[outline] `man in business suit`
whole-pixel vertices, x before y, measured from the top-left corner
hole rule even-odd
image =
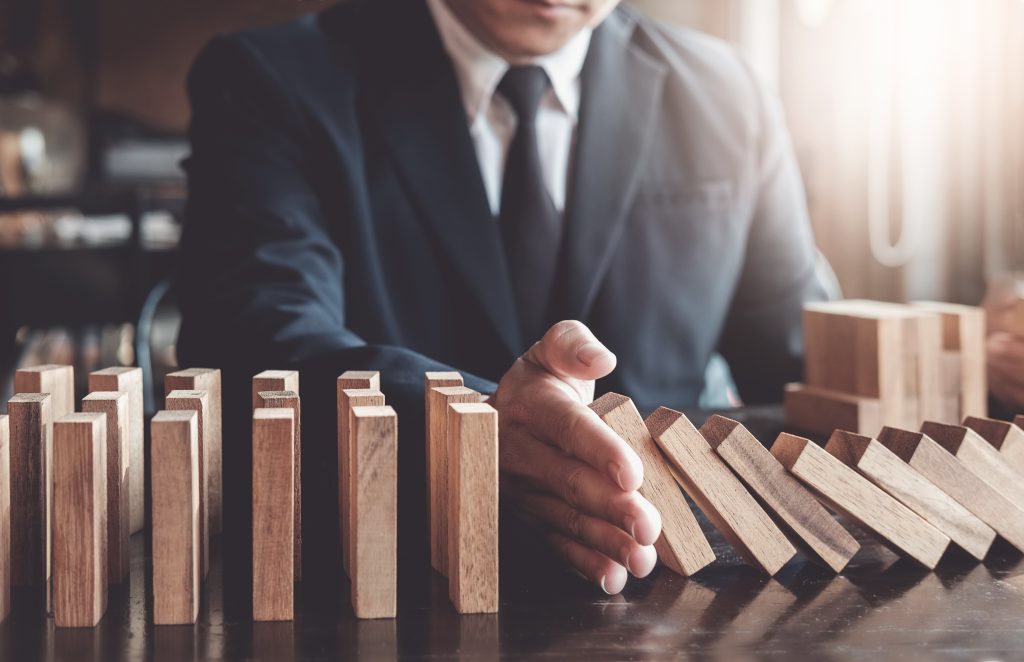
[[[650,20],[612,0],[376,0],[351,2],[287,24],[217,39],[203,52],[190,75],[192,153],[187,163],[190,197],[183,243],[181,361],[222,366],[243,392],[247,376],[267,366],[302,369],[304,426],[324,431],[320,438],[304,433],[304,507],[331,519],[333,377],[345,369],[380,369],[383,391],[400,412],[400,502],[405,550],[423,539],[422,375],[425,371],[456,369],[499,410],[502,503],[537,525],[564,559],[608,593],[621,591],[628,576],[651,572],[660,514],[636,491],[643,479],[640,458],[587,408],[596,386],[629,394],[641,408],[695,406],[709,358],[717,349],[729,360],[742,397],[751,402],[780,399],[783,381],[799,377],[801,305],[822,296],[799,175],[780,117],[737,54],[712,39]]]

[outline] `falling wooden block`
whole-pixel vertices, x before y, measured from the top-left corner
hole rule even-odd
[[[208,392],[203,390],[173,390],[165,398],[165,409],[171,411],[193,411],[197,413],[199,478],[200,566],[201,578],[205,579],[209,571],[210,503],[210,434],[207,423],[211,417],[210,398]]]
[[[198,615],[201,579],[200,552],[198,414],[194,411],[159,411],[151,420],[151,474],[153,607],[155,625],[195,623]]]
[[[295,487],[294,508],[294,531],[295,535],[294,550],[295,558],[294,563],[295,581],[302,581],[302,543],[301,490],[301,416],[300,399],[297,391],[287,390],[281,391],[262,391],[257,394],[257,407],[268,408],[291,408],[294,413],[294,474],[293,483]],[[298,379],[298,373],[294,373],[296,386]]]
[[[997,450],[972,429],[962,426],[925,422],[919,430],[928,436],[959,460],[965,466],[1024,511],[1024,476],[1020,475],[1008,464]]]
[[[661,407],[646,420],[647,428],[667,459],[678,483],[734,548],[752,565],[771,575],[776,574],[797,552],[790,542],[693,425],[681,412]]]
[[[24,393],[49,393],[52,397],[51,405],[54,420],[75,412],[74,383],[74,368],[69,365],[61,365],[49,364],[34,367],[18,369],[15,374],[14,389],[15,394]]]
[[[708,419],[700,430],[701,434],[744,483],[814,556],[821,560],[836,572],[841,572],[861,547],[859,543],[850,535],[800,482],[788,473],[775,457],[742,425],[736,421],[717,415]]]
[[[299,394],[299,372],[294,370],[266,370],[259,373],[252,378],[252,405],[254,409],[260,406],[259,392],[277,392],[290,391]]]
[[[627,397],[613,393],[608,393],[591,403],[590,408],[639,455],[644,469],[644,480],[638,492],[660,512],[662,519],[662,532],[655,545],[659,558],[667,567],[684,576],[692,575],[713,562],[715,555],[678,487],[666,461],[632,401]]]
[[[846,465],[856,470],[931,524],[963,549],[979,560],[983,560],[995,539],[995,531],[878,441],[868,437],[837,430],[831,437],[825,450]]]
[[[137,367],[111,367],[90,373],[88,384],[90,392],[101,391],[115,391],[128,394],[128,410],[127,414],[128,434],[129,510],[130,533],[135,533],[144,529],[145,509],[144,404],[142,370]]]
[[[339,514],[344,568],[346,573],[350,573],[352,544],[350,523],[352,515],[353,503],[351,472],[353,448],[349,442],[351,425],[351,409],[356,406],[385,406],[385,396],[376,388],[339,388],[337,395],[339,479]],[[339,377],[339,387],[341,382]]]
[[[294,411],[289,408],[266,408],[253,410],[252,467],[253,610],[253,618],[257,621],[293,620],[294,610],[294,438]]]
[[[209,503],[207,507],[209,516],[209,528],[213,535],[219,535],[223,530],[223,445],[222,384],[221,371],[217,369],[201,368],[193,368],[170,373],[165,376],[165,395],[175,390],[206,391],[209,395],[209,422],[203,421],[204,432],[202,436],[209,441],[209,449],[202,449],[208,465],[205,469],[208,491]]]
[[[878,399],[840,393],[821,388],[795,383],[785,385],[784,402],[784,416],[786,423],[808,432],[823,434],[829,434],[836,429],[848,429],[874,434],[882,427],[882,415],[881,404]]]
[[[352,407],[350,439],[353,448],[351,473],[353,501],[350,525],[352,605],[357,618],[394,618],[396,613],[397,559],[397,418],[393,408],[386,406]]]
[[[776,440],[771,449],[772,454],[794,475],[806,485],[833,510],[850,518],[866,529],[875,533],[885,542],[906,556],[931,569],[936,566],[950,543],[949,538],[912,511],[809,440],[783,433]]]
[[[941,315],[943,349],[955,359],[955,367],[944,364],[945,370],[952,370],[958,377],[958,388],[955,392],[957,404],[957,417],[944,422],[954,423],[967,416],[987,416],[988,397],[985,342],[986,338],[986,322],[984,308],[937,302],[914,302],[913,306]]]
[[[964,419],[962,424],[975,432],[996,449],[1005,461],[1020,475],[1024,477],[1024,427],[1024,416],[1017,416],[1013,423],[993,419],[969,416]]]
[[[52,458],[52,396],[48,394],[30,393],[16,395],[8,401],[8,410],[10,433],[10,459],[11,471],[10,494],[11,516],[11,565],[12,583],[17,586],[46,586],[51,576]]]
[[[87,395],[82,402],[82,412],[99,413],[106,417],[106,436],[107,484],[106,488],[108,581],[112,584],[119,584],[127,577],[130,569],[129,547],[130,521],[129,451],[128,447],[129,431],[129,399],[128,394],[114,391],[98,391]]]
[[[11,491],[7,486],[11,486],[10,461],[10,437],[9,418],[5,415],[0,415],[0,487],[0,512],[0,624],[10,612],[11,602],[11,508]]]
[[[106,415],[98,413],[79,413],[66,416],[54,422],[53,462],[53,604],[56,627],[91,627],[97,625],[105,610],[107,601],[106,518],[107,463],[106,458]]]
[[[432,566],[445,576],[449,577],[448,522],[447,477],[448,473],[447,450],[447,408],[449,404],[462,403],[479,403],[480,393],[462,386],[432,387],[426,395],[429,414],[427,420],[427,450],[429,497],[429,516]]]
[[[459,614],[497,612],[499,591],[498,537],[498,413],[493,407],[482,403],[456,403],[449,405],[447,418],[449,518],[448,522],[449,576],[449,597]]]

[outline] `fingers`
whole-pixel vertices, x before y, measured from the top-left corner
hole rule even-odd
[[[548,535],[548,541],[562,558],[575,568],[589,580],[598,585],[608,594],[613,595],[621,592],[625,585],[627,578],[627,573],[624,567],[597,551],[587,547],[569,537],[557,532],[553,532]]]
[[[585,325],[577,321],[562,321],[551,327],[540,340],[529,349],[523,358],[541,367],[550,373],[563,379],[595,380],[606,376],[614,370],[616,363],[616,356],[608,350]]]

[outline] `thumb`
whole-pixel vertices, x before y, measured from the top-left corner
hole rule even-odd
[[[583,323],[575,320],[557,322],[545,334],[541,340],[537,342],[528,350],[523,359],[540,367],[559,378],[564,379],[595,380],[606,376],[612,372],[616,365],[616,356],[605,347]]]

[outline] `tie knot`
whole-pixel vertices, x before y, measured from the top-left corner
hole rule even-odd
[[[549,84],[549,80],[545,71],[542,67],[534,65],[511,66],[504,76],[497,89],[506,99],[513,108],[520,122],[532,122],[535,118],[540,101]]]

